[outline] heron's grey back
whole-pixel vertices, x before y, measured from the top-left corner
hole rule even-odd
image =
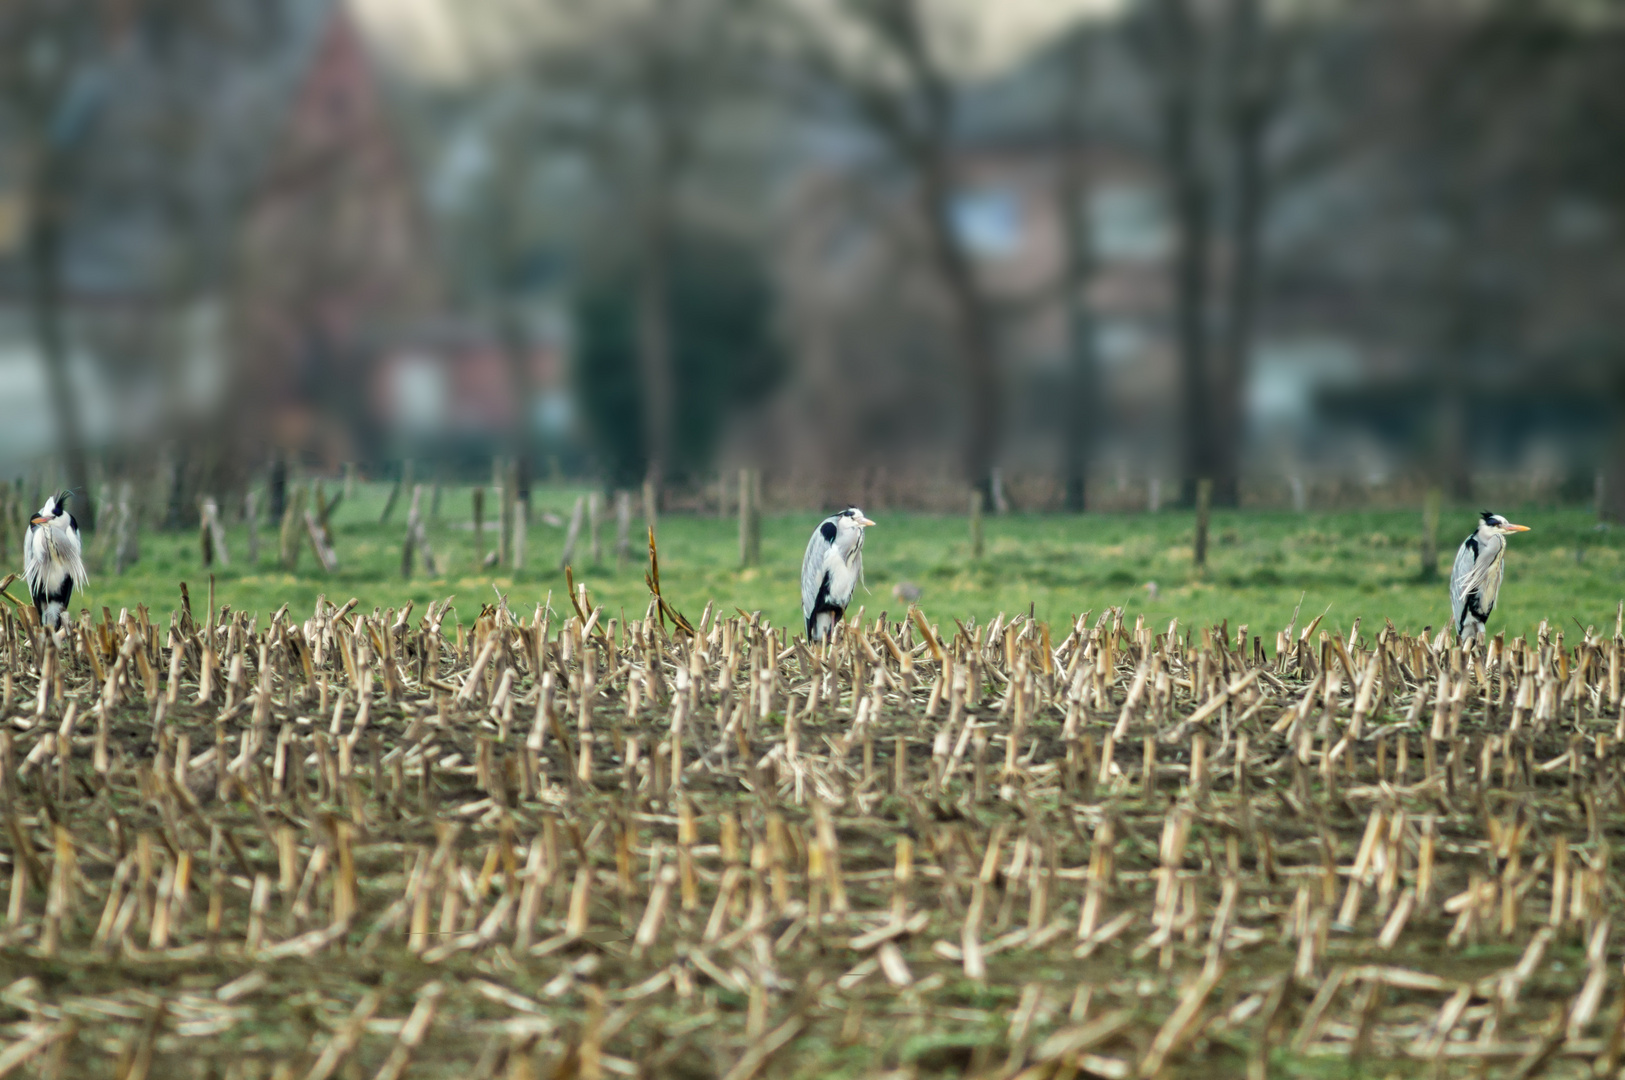
[[[1481,595],[1481,607],[1493,606],[1499,589],[1502,569],[1501,555],[1504,551],[1505,538],[1496,532],[1484,537],[1476,531],[1467,540],[1477,539],[1477,557],[1468,542],[1464,541],[1458,551],[1453,567],[1450,584],[1452,626],[1459,629],[1467,596],[1476,591]]]
[[[814,529],[805,552],[801,577],[801,590],[804,618],[810,618],[818,595],[818,591],[825,572],[824,565],[827,555],[833,548],[833,542],[825,538],[822,531],[823,525],[828,521],[834,521],[831,517]]]

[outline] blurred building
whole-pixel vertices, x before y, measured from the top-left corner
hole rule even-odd
[[[1620,262],[1607,254],[1618,216],[1528,165],[1476,161],[1475,154],[1541,154],[1536,116],[1474,117],[1497,131],[1432,133],[1424,124],[1432,81],[1475,42],[1470,16],[1298,23],[1292,61],[1305,69],[1275,103],[1257,306],[1243,391],[1246,472],[1259,480],[1254,497],[1284,497],[1286,479],[1319,473],[1378,484],[1450,468],[1582,477],[1585,492],[1617,421],[1603,342],[1619,339],[1609,311],[1625,295]],[[999,313],[1005,467],[1028,478],[1027,504],[1057,505],[1066,426],[1077,421],[1070,381],[1080,350],[1069,300],[1086,309],[1096,480],[1178,479],[1183,418],[1173,282],[1178,235],[1155,111],[1159,89],[1134,62],[1131,45],[1115,24],[1063,25],[1007,70],[957,85],[951,224]],[[899,501],[919,494],[918,476],[947,473],[932,500],[959,499],[953,468],[965,405],[953,374],[953,322],[907,177],[883,155],[857,152],[814,163],[792,184],[778,263],[797,375],[775,429],[794,433],[780,460],[849,474],[867,461],[886,460]],[[1068,33],[1093,38],[1082,143],[1056,128],[1056,93]],[[1219,232],[1209,253],[1209,320],[1217,330],[1237,255]],[[1068,231],[1081,230],[1089,264],[1081,280],[1068,279]],[[1611,54],[1601,45],[1577,58],[1568,77]],[[1209,212],[1221,222],[1234,210],[1221,188]],[[1470,108],[1494,114],[1497,97],[1488,91]],[[1416,145],[1431,146],[1440,160],[1418,159]],[[1223,176],[1223,156],[1204,166]],[[1446,138],[1469,144],[1439,151]]]
[[[166,20],[136,4],[127,20],[89,21],[43,103],[0,108],[0,471],[51,448],[54,432],[40,350],[31,227],[46,190],[64,213],[57,274],[65,370],[92,442],[118,471],[162,438],[206,448],[187,467],[238,483],[274,443],[321,465],[404,456],[475,459],[518,442],[586,469],[591,423],[573,325],[593,278],[626,300],[644,242],[649,205],[670,205],[672,234],[728,241],[705,248],[771,267],[772,298],[726,301],[769,308],[794,361],[773,405],[683,412],[682,424],[726,427],[719,464],[761,463],[798,497],[959,505],[972,396],[964,367],[961,312],[931,251],[941,219],[995,325],[1000,468],[1019,505],[1055,506],[1082,426],[1097,490],[1178,478],[1185,429],[1177,283],[1182,227],[1165,137],[1166,73],[1153,60],[1155,5],[1095,0],[924,3],[949,109],[942,218],[922,214],[917,177],[855,108],[829,108],[852,88],[817,84],[817,71],[741,70],[694,99],[721,102],[682,134],[715,158],[663,191],[643,168],[652,101],[632,58],[651,26],[642,0],[579,6],[552,0],[473,5],[446,0],[210,0],[211,20]],[[1266,103],[1256,314],[1245,336],[1244,462],[1259,491],[1302,471],[1372,480],[1486,469],[1587,476],[1619,422],[1625,114],[1609,81],[1625,58],[1625,37],[1612,21],[1495,19],[1484,5],[1379,3],[1264,6],[1281,76]],[[1203,324],[1221,339],[1243,256],[1226,227],[1238,216],[1225,98],[1198,95],[1212,223]],[[839,6],[782,0],[848,51],[839,56],[889,93],[897,70],[855,37]],[[687,388],[735,381],[702,331],[698,345],[673,349]],[[1196,3],[1206,64],[1223,75],[1226,6]],[[634,167],[594,169],[583,133],[621,138]],[[706,300],[696,324],[716,337],[738,336]],[[30,172],[44,149],[63,169],[55,189]],[[4,44],[0,68],[48,53]]]
[[[378,355],[368,379],[368,412],[377,429],[388,434],[382,450],[402,456],[425,457],[470,467],[484,466],[493,448],[503,445],[509,432],[527,427],[544,448],[556,452],[575,436],[576,415],[561,341],[544,333],[529,336],[522,370],[516,371],[510,348],[468,323],[452,322],[440,327],[420,326]]]
[[[366,402],[373,369],[418,324],[441,313],[444,289],[439,263],[418,197],[418,173],[401,139],[357,26],[340,5],[326,19],[283,120],[274,157],[251,197],[233,290],[234,334],[244,399],[256,402],[265,429],[251,434],[330,464],[369,456],[382,448],[383,434]]]

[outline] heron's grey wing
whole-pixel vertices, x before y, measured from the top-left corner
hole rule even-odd
[[[80,532],[75,528],[64,530],[61,548],[65,566],[75,586],[82,591],[89,579],[82,560],[82,542]]]
[[[1501,556],[1505,541],[1499,534],[1481,538],[1476,534],[1461,546],[1452,575],[1452,597],[1453,617],[1458,623],[1467,597],[1476,592],[1480,594],[1481,608],[1486,611],[1494,603],[1500,584]]]
[[[812,613],[825,572],[825,563],[827,555],[833,548],[833,543],[824,536],[821,523],[813,532],[808,544],[804,558],[801,579],[801,590],[804,618],[810,618]]]
[[[38,527],[30,527],[24,535],[24,579],[32,593],[38,591],[42,569],[42,563],[38,547],[39,542]]]
[[[1468,582],[1473,578],[1478,558],[1478,545],[1475,531],[1464,541],[1458,550],[1453,566],[1450,582],[1450,593],[1452,620],[1452,627],[1459,629],[1466,598],[1471,589]]]

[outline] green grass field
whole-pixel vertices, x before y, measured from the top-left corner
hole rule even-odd
[[[1388,618],[1407,630],[1444,626],[1448,616],[1445,584],[1419,580],[1421,512],[1364,510],[1340,512],[1215,512],[1206,573],[1192,567],[1193,514],[1177,510],[1156,514],[1018,515],[987,519],[985,555],[973,560],[965,518],[878,512],[865,546],[867,588],[858,599],[870,615],[903,608],[892,586],[906,580],[922,588],[921,606],[933,620],[989,618],[1033,606],[1041,620],[1119,605],[1155,624],[1229,621],[1266,634],[1285,625],[1301,595],[1307,619],[1329,608],[1328,623],[1346,629],[1357,616],[1368,629]],[[306,545],[294,574],[276,566],[276,528],[262,525],[259,564],[247,565],[247,526],[235,522],[230,530],[231,565],[216,568],[217,601],[239,610],[309,609],[319,594],[341,603],[354,595],[366,610],[455,596],[465,622],[500,588],[514,607],[562,597],[564,576],[556,567],[566,530],[540,522],[545,510],[566,519],[580,488],[538,487],[525,570],[478,568],[468,489],[448,490],[428,534],[445,571],[403,581],[399,571],[405,500],[387,525],[378,524],[388,486],[363,484],[333,518],[340,570],[323,575]],[[1507,579],[1491,629],[1523,635],[1545,620],[1572,632],[1575,624],[1610,625],[1625,591],[1625,531],[1598,529],[1588,510],[1499,507],[1534,530],[1512,540]],[[735,520],[667,515],[659,527],[663,587],[674,604],[694,617],[713,600],[722,609],[762,610],[775,625],[799,625],[799,567],[807,536],[822,515],[809,512],[764,517],[761,567],[740,570]],[[177,582],[187,581],[196,604],[206,603],[207,583],[196,533],[147,532],[142,535],[142,561],[121,577],[96,573],[84,604],[114,609],[144,604],[161,613],[178,603]],[[592,564],[584,528],[574,569],[608,611],[641,615],[647,601],[642,519],[633,519],[633,556],[622,570],[615,567],[613,518],[603,525],[604,560]],[[1440,531],[1439,571],[1446,576],[1456,545],[1472,526],[1475,508],[1444,510]],[[495,528],[487,523],[485,547],[495,546]],[[1150,580],[1159,586],[1155,600],[1143,586]]]

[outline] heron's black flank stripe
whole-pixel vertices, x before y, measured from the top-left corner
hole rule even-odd
[[[827,520],[820,525],[820,530],[825,540],[832,543],[836,540],[837,532],[837,528],[836,523],[832,520]]]
[[[1471,552],[1474,557],[1475,561],[1479,553],[1479,544],[1475,534],[1469,535],[1464,544],[1467,550]]]
[[[50,603],[57,603],[65,613],[68,606],[75,583],[71,575],[65,575],[59,587],[54,591],[41,591],[33,596],[36,608],[43,624],[46,609]]]
[[[811,637],[819,614],[826,612],[832,613],[835,622],[840,622],[844,616],[844,607],[833,603],[829,596],[830,574],[825,572],[820,582],[814,603],[806,618],[807,634]],[[833,529],[833,525],[826,523],[825,529]]]

